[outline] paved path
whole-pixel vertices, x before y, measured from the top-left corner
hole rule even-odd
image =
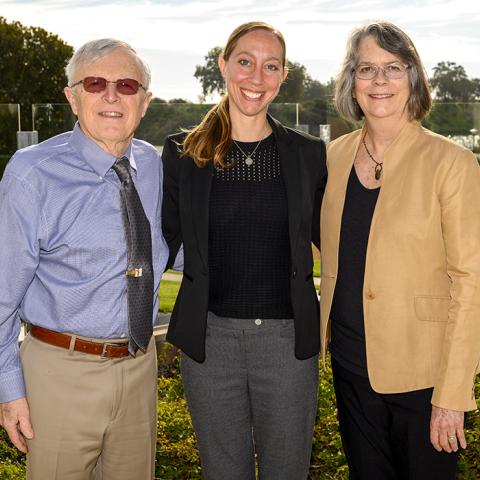
[[[180,274],[170,273],[172,272],[167,272],[163,274],[162,279],[163,280],[173,281],[177,281],[179,282],[181,281],[183,276],[180,272]]]

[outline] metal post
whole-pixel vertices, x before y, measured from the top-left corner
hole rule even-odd
[[[472,151],[474,151],[475,147],[475,137],[478,132],[478,130],[474,128],[470,129],[470,131],[472,137]]]
[[[296,103],[296,125],[299,125],[299,105],[300,104]]]
[[[32,104],[32,130],[35,131],[35,118],[36,108],[36,104]]]
[[[30,131],[21,131],[20,109],[20,105],[18,103],[18,120],[17,143],[17,149],[21,149],[27,147],[31,145],[38,144],[38,132],[34,130]],[[32,122],[33,120],[33,109],[32,111]],[[34,125],[31,126],[34,128]]]

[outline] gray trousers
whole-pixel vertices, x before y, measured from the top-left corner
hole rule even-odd
[[[203,477],[208,480],[252,480],[256,479],[255,454],[258,460],[259,480],[305,480],[308,474],[317,402],[318,374],[318,356],[305,360],[297,360],[294,355],[294,320],[221,318],[209,312],[206,339],[206,361],[200,364],[182,353],[182,375],[185,392],[197,439],[202,465]]]

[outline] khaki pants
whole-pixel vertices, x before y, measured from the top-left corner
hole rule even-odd
[[[136,358],[106,359],[49,345],[28,335],[21,346],[21,357],[31,418],[35,437],[28,444],[29,452],[27,456],[27,479],[34,480],[150,480],[154,478],[154,463],[156,439],[156,387],[157,371],[155,342],[153,337],[146,354],[138,352]]]

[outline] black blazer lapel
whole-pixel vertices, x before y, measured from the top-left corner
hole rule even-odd
[[[208,273],[208,236],[209,214],[209,203],[213,174],[213,165],[210,163],[203,168],[198,168],[192,160],[191,191],[191,210],[193,213],[193,227],[196,238],[200,256],[204,264],[205,269],[205,273]]]
[[[288,206],[289,231],[292,260],[295,258],[296,247],[301,218],[300,212],[301,202],[301,188],[299,168],[299,159],[301,152],[297,144],[293,142],[291,136],[284,126],[268,114],[268,119],[274,135],[279,153],[281,170],[286,189]]]

